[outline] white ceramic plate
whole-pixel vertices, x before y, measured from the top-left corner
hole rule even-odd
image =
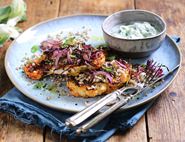
[[[92,98],[90,99],[78,98],[71,96],[66,96],[58,97],[58,94],[55,94],[48,91],[39,90],[33,89],[33,85],[27,85],[31,83],[23,76],[20,70],[16,70],[17,67],[21,66],[22,60],[25,56],[26,53],[28,57],[32,56],[31,47],[38,44],[47,38],[48,34],[54,35],[62,31],[65,33],[79,31],[83,29],[82,27],[88,28],[92,29],[89,33],[90,37],[102,37],[101,25],[103,21],[106,17],[105,16],[89,15],[81,15],[75,16],[63,17],[47,21],[36,25],[30,28],[21,34],[11,45],[7,51],[5,61],[5,65],[7,73],[9,77],[13,83],[23,94],[37,102],[49,107],[64,111],[77,112],[81,110],[86,107],[85,102],[88,101],[95,101],[101,97]],[[172,68],[181,62],[181,58],[180,53],[176,44],[172,40],[172,39],[167,36],[164,41],[160,48],[156,51],[149,57],[141,59],[132,60],[133,63],[144,63],[149,58],[153,59],[168,66],[170,68]],[[122,108],[122,110],[135,107],[142,104],[147,102],[156,97],[171,83],[175,76],[170,76],[163,84],[159,86],[151,92],[146,96],[141,94],[137,99],[133,99],[133,100]],[[89,43],[97,45],[105,42],[100,39],[93,39],[89,41]],[[48,100],[48,96],[52,98]],[[175,75],[178,73],[176,71]]]

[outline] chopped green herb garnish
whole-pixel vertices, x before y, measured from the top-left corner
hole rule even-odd
[[[108,43],[103,44],[99,45],[95,48],[103,49],[101,48],[108,48],[109,47]]]
[[[45,88],[47,84],[43,82],[38,82],[34,85],[34,89],[40,89]]]
[[[71,53],[70,57],[72,58],[76,58],[76,55],[72,55]]]
[[[146,64],[141,64],[140,66],[144,68],[146,67]]]
[[[114,70],[110,67],[106,67],[102,66],[103,69],[108,72],[112,72]]]
[[[52,64],[54,62],[52,60],[46,59],[45,62],[45,64]]]
[[[38,45],[34,45],[33,47],[32,45],[31,52],[33,53],[37,52],[39,50],[39,46]]]
[[[75,44],[75,37],[70,37],[66,39],[62,45],[62,48],[67,48],[65,47],[71,46]]]
[[[34,86],[33,88],[36,89],[45,89],[53,93],[56,93],[57,91],[57,86],[55,84],[51,84],[45,83],[41,81],[39,82],[37,82]]]
[[[56,93],[57,89],[56,85],[50,84],[48,85],[47,85],[46,89],[51,92]]]

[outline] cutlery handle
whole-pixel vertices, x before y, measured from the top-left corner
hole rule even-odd
[[[132,97],[127,97],[126,99],[122,100],[121,100],[117,103],[108,109],[104,112],[98,115],[85,124],[80,127],[75,131],[79,134],[83,132],[85,132],[90,128],[92,127],[99,122],[109,115],[116,110],[127,103]]]
[[[111,93],[107,95],[93,104],[86,108],[80,112],[67,119],[66,120],[65,124],[68,126],[73,126],[73,127],[79,124],[88,118],[104,106],[109,103],[110,103],[115,100],[119,98],[118,96],[124,92],[124,91],[134,87],[124,87]]]
[[[149,88],[159,81],[163,79],[169,75],[171,73],[177,69],[180,65],[178,65],[172,69],[169,73],[159,78],[153,82],[142,89],[138,89],[137,92],[131,95],[124,98],[125,99],[121,98],[120,98],[122,93],[126,90],[130,88],[128,87],[129,88],[123,88],[118,91],[117,98],[121,99],[120,100],[120,101],[108,109],[104,112],[98,115],[80,127],[76,130],[76,133],[81,134],[79,133],[85,132],[90,128],[92,127],[106,117],[119,108],[124,105],[128,103],[128,101],[129,101],[135,96],[142,92],[146,89]],[[133,87],[129,87],[131,88]]]
[[[98,101],[86,108],[80,112],[67,119],[66,120],[66,125],[69,126],[75,126],[79,124],[85,120],[96,112],[101,108],[110,102],[115,101],[113,100],[117,99],[117,94],[118,93],[114,92],[112,93],[108,95],[107,95]]]

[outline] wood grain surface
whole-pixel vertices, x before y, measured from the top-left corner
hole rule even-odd
[[[43,142],[43,130],[35,126],[27,125],[24,124],[18,121],[17,121],[12,117],[6,114],[0,113],[0,142]]]
[[[184,111],[185,105],[185,92],[184,94],[185,86],[185,61],[183,56],[182,67],[179,74],[173,83],[161,96],[162,96],[156,105],[147,113],[148,127],[149,138],[151,142],[184,142],[185,140],[185,115]],[[185,27],[185,1],[181,0],[174,0],[176,1],[168,0],[153,0],[155,1],[148,0],[142,1],[144,0],[136,0],[136,8],[150,10],[157,13],[162,16],[167,23],[167,31],[169,35],[179,35],[181,38],[180,48],[184,57],[185,53],[185,48],[184,50],[185,42],[185,33],[184,35]]]
[[[145,122],[146,122],[145,120],[145,116],[143,116],[139,122],[131,129],[126,132],[125,134],[121,134],[117,135],[114,136],[109,139],[109,142],[147,142],[147,135]]]
[[[185,29],[185,1],[181,0],[134,0],[26,0],[27,6],[27,21],[19,24],[19,26],[24,30],[33,25],[41,21],[60,16],[75,14],[110,14],[117,11],[127,9],[146,9],[155,12],[163,17],[167,23],[168,27],[167,30],[169,35],[177,35],[181,36],[181,42],[180,47],[183,55],[185,55],[185,49],[183,48],[185,45],[185,37],[184,33]],[[176,79],[173,83],[162,95],[155,106],[150,110],[148,112],[132,129],[128,131],[124,134],[117,134],[109,139],[109,142],[145,142],[149,141],[154,142],[181,142],[185,141],[185,116],[184,112],[185,104],[185,96],[184,92],[185,88],[185,80],[184,76],[185,72],[185,62],[183,58],[182,67],[180,73]],[[59,135],[50,133],[50,129],[42,129],[35,126],[31,126],[23,124],[19,122],[7,114],[0,113],[0,142],[42,142],[40,141],[49,142],[57,142],[60,140]],[[6,50],[11,42],[7,42],[3,48],[0,48],[0,95],[2,95],[9,90],[13,86],[7,76],[4,67],[4,58]],[[11,0],[0,0],[0,6],[7,4],[11,2]],[[62,137],[61,140],[67,142],[66,138]]]
[[[74,0],[61,0],[60,7],[59,15],[62,16],[66,15],[79,14],[107,14],[105,15],[110,14],[114,12],[126,9],[134,9],[134,0],[99,0],[75,0],[75,3]]]
[[[42,129],[35,126],[26,125],[19,122],[12,117],[8,115],[1,113],[0,114],[0,142],[44,142],[43,131]],[[51,18],[57,17],[59,5],[60,0],[37,0],[37,2],[34,0],[26,0],[27,6],[27,21],[19,24],[19,25],[22,29],[26,29],[31,26],[41,21]],[[7,76],[5,72],[4,65],[4,56],[7,48],[10,43],[6,43],[6,45],[2,48],[0,48],[0,95],[4,94],[8,90],[13,86]],[[7,4],[11,2],[11,0],[2,0],[4,1],[0,1],[0,5]],[[45,8],[48,7],[50,8]]]

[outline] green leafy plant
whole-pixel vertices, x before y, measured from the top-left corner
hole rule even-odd
[[[16,25],[18,22],[26,20],[26,3],[22,0],[12,0],[12,3],[10,5],[3,7],[0,8],[0,47],[2,47],[5,41],[6,41],[10,38],[14,39],[15,38],[18,36],[19,36],[21,30],[17,27],[16,26]]]

